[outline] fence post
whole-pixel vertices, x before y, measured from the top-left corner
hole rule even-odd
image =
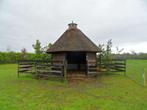
[[[99,64],[99,70],[101,73],[102,63],[102,54],[100,52],[100,54],[99,58],[100,56],[99,61],[100,59]]]
[[[67,61],[65,60],[63,64],[65,65],[63,65],[64,71],[64,78],[66,81],[67,77]]]
[[[18,71],[17,75],[19,79],[19,60],[18,62],[18,68],[17,73]]]
[[[145,78],[145,71],[143,67],[142,72],[142,80],[143,86],[147,85],[144,83],[146,83]]]
[[[125,77],[126,75],[126,68],[127,70],[126,65],[127,67],[126,63],[126,59],[125,58],[124,63],[125,68],[123,69],[125,69],[124,74]]]
[[[37,60],[35,60],[34,63],[34,75],[37,79],[38,78],[40,77],[38,72],[37,71],[38,67],[37,69]]]

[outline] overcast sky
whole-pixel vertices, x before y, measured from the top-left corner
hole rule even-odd
[[[117,46],[120,48],[124,48],[126,52],[134,50],[137,52],[147,52],[147,0],[0,0],[0,51],[5,51],[9,49],[13,51],[20,51],[24,46],[29,52],[33,52],[32,44],[34,44],[36,39],[40,40],[43,47],[49,43],[54,43],[63,33],[67,28],[67,26],[72,20],[77,23],[79,28],[96,44],[106,43],[109,39],[113,39],[113,50]]]

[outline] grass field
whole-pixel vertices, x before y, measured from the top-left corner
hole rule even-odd
[[[142,78],[143,80],[142,75],[143,72],[144,70],[147,75],[147,60],[128,60],[127,63],[127,72],[126,72],[128,77],[135,81],[135,82],[139,84],[143,84],[143,81]]]
[[[0,65],[0,110],[147,110],[147,87],[144,87],[127,77],[125,77],[122,75],[103,75],[92,81],[88,82],[69,83],[61,81],[56,80],[38,80],[33,78],[29,75],[21,75],[20,78],[17,78],[17,65],[13,64],[6,64],[4,65]],[[134,79],[141,76],[139,75],[135,75],[140,73],[142,67],[147,68],[147,61],[135,60],[128,60],[127,63],[127,75],[131,77],[135,77]],[[140,82],[140,78],[138,78],[136,82]],[[147,69],[145,71],[147,74]]]

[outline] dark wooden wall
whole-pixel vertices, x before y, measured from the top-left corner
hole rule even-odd
[[[57,65],[62,65],[64,63],[65,59],[65,53],[53,53],[52,56],[52,64]]]
[[[87,53],[86,58],[88,66],[89,65],[96,65],[96,53],[94,52],[91,52]]]
[[[65,63],[63,62],[66,61],[66,53],[53,53],[52,56],[52,63],[56,65],[60,65]],[[96,53],[94,52],[87,52],[86,55],[86,61],[88,62],[85,62],[89,65],[96,65]]]

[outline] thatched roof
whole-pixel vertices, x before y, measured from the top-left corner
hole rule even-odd
[[[47,51],[48,53],[61,52],[74,51],[79,52],[77,51],[88,52],[98,52],[99,50],[97,46],[81,31],[77,28],[77,24],[73,23],[69,24],[69,27],[61,36]]]

